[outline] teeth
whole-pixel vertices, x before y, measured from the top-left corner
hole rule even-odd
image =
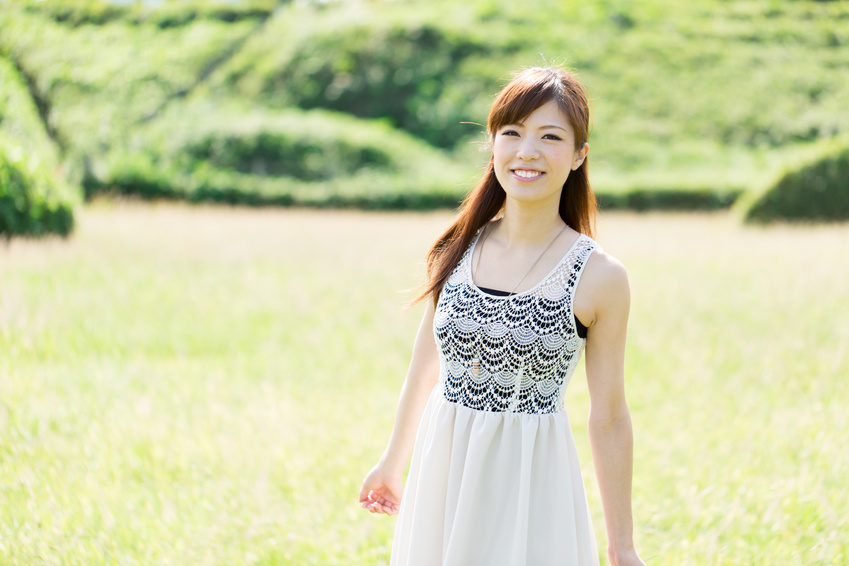
[[[534,178],[540,176],[541,172],[537,171],[523,170],[518,170],[518,169],[513,172],[518,176],[524,178]]]

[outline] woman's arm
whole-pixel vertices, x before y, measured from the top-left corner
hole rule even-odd
[[[589,421],[589,435],[603,507],[608,536],[608,558],[613,566],[643,565],[634,548],[631,497],[633,451],[633,439],[630,415],[626,402],[624,384],[624,355],[627,323],[630,304],[630,294],[627,275],[623,266],[613,258],[604,254],[597,254],[587,266],[586,280],[582,279],[581,284],[590,295],[594,306],[594,321],[588,332],[586,352],[586,370],[591,403]]]
[[[374,513],[396,514],[400,507],[402,491],[402,475],[409,462],[422,414],[428,398],[438,380],[439,370],[439,361],[432,328],[434,313],[433,301],[427,298],[427,307],[418,330],[407,375],[397,407],[395,424],[387,447],[378,463],[369,473],[364,480],[359,497],[362,506]]]

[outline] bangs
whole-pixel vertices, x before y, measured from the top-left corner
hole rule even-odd
[[[562,109],[563,105],[563,88],[560,78],[548,69],[534,68],[521,73],[503,89],[493,104],[488,120],[488,130],[491,135],[505,125],[522,123],[533,111],[554,99]]]
[[[493,135],[498,129],[511,124],[520,124],[533,112],[550,101],[555,101],[563,114],[569,121],[573,129],[576,147],[587,140],[588,133],[589,111],[586,95],[571,75],[565,73],[561,74],[550,68],[531,68],[520,73],[499,93],[491,108],[487,123],[488,134]]]

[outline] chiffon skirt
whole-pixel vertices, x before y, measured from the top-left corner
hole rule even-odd
[[[477,411],[445,400],[440,383],[430,396],[419,429],[396,528],[390,566],[598,566],[598,554],[577,455],[568,417],[565,411],[544,415]]]

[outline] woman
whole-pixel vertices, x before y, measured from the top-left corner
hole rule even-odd
[[[487,119],[493,154],[483,178],[467,199],[457,220],[436,242],[428,255],[428,280],[418,300],[427,299],[427,307],[417,335],[391,438],[381,459],[365,478],[360,495],[361,505],[373,513],[399,514],[392,553],[392,565],[527,566],[598,564],[598,556],[571,429],[562,399],[581,353],[586,348],[586,371],[591,401],[589,432],[607,528],[609,561],[616,566],[643,564],[633,546],[631,509],[632,429],[624,392],[624,353],[630,291],[624,267],[591,240],[596,209],[587,174],[589,110],[584,90],[574,76],[559,68],[531,68],[519,74],[498,94]],[[402,500],[402,475],[412,453],[412,462]]]

